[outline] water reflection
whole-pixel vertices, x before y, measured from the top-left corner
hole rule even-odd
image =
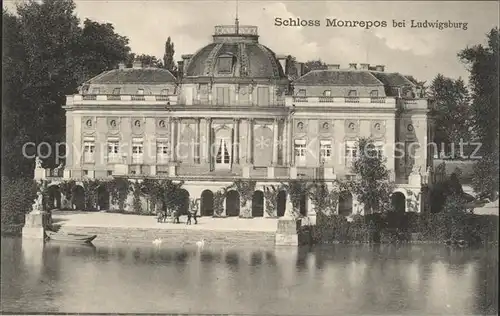
[[[452,250],[438,246],[351,246],[339,245],[311,248],[283,248],[255,250],[230,248],[169,248],[165,246],[114,244],[91,247],[51,243],[42,247],[13,238],[3,238],[2,243],[1,306],[3,312],[84,312],[229,313],[262,314],[407,314],[484,314],[497,311],[498,252],[485,249]]]

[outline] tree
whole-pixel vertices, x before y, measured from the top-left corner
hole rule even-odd
[[[390,197],[395,186],[389,180],[389,172],[386,166],[386,159],[379,153],[372,140],[365,138],[361,138],[358,142],[358,154],[353,164],[352,171],[358,176],[350,184],[351,190],[357,197],[360,202],[364,204],[366,211],[373,212],[384,212],[390,210],[391,206]]]
[[[298,78],[297,62],[295,57],[288,55],[286,61],[286,68],[285,72],[291,80],[294,80]]]
[[[498,160],[498,150],[499,132],[498,128],[499,120],[499,52],[500,34],[498,28],[493,28],[487,35],[487,46],[481,44],[466,48],[459,52],[458,56],[463,63],[467,66],[470,73],[469,81],[471,89],[472,105],[471,103],[472,129],[482,146],[482,158],[474,169],[474,176],[473,180],[474,190],[481,196],[488,196],[493,199],[497,198],[499,182],[498,173],[499,169]]]
[[[174,47],[174,43],[172,42],[170,37],[168,37],[166,42],[165,45],[165,50],[164,54],[163,61],[164,68],[174,73],[176,67],[174,57],[175,52]]]
[[[134,61],[140,61],[142,66],[144,67],[148,67],[163,68],[163,65],[161,61],[154,56],[143,54],[137,55],[134,53],[130,53],[127,57],[126,61],[125,63],[127,67],[132,67]]]
[[[324,70],[328,69],[327,64],[322,61],[320,59],[316,60],[312,60],[308,61],[304,64],[304,74],[314,70]]]
[[[9,177],[33,177],[34,159],[27,159],[23,154],[23,146],[29,142],[38,144],[45,142],[50,145],[54,154],[56,143],[65,141],[65,113],[62,107],[65,103],[66,95],[76,93],[78,86],[91,77],[116,66],[119,62],[124,60],[129,51],[127,39],[115,33],[111,24],[101,24],[86,20],[82,28],[77,17],[74,13],[75,5],[72,0],[46,0],[42,2],[33,1],[23,2],[16,7],[17,15],[2,11],[4,32],[2,64],[4,68],[2,111],[3,119],[2,174]],[[44,167],[55,166],[55,154],[44,160]],[[48,152],[48,147],[41,148]],[[34,154],[33,149],[27,154]]]
[[[458,146],[461,142],[465,142],[469,141],[469,97],[467,89],[463,80],[461,79],[454,80],[438,74],[434,79],[429,89],[429,95],[435,103],[435,107],[432,112],[435,121],[436,127],[435,135],[433,141],[439,146],[439,150],[449,151],[453,145]]]

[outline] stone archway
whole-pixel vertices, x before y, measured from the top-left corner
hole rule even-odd
[[[348,216],[352,214],[353,210],[353,197],[351,193],[349,192],[341,192],[339,198],[338,204],[338,209],[339,215],[344,216]]]
[[[79,210],[84,210],[85,208],[85,192],[84,188],[80,185],[76,185],[73,190],[72,195],[72,202],[74,209]]]
[[[394,211],[397,212],[405,212],[406,210],[406,198],[404,194],[401,192],[397,191],[391,194],[391,203]]]
[[[204,190],[201,195],[200,208],[200,216],[213,216],[214,214],[214,195],[212,191],[210,190]]]
[[[54,184],[55,185],[50,185],[47,189],[47,197],[46,206],[48,210],[51,210],[57,208],[57,209],[61,209],[61,205],[62,195],[59,186]]]
[[[110,208],[110,195],[105,185],[101,184],[98,188],[97,192],[97,196],[98,200],[97,202],[99,211],[100,210],[109,210]]]
[[[184,189],[180,189],[177,194],[176,199],[178,199],[177,203],[178,201],[180,215],[184,215],[188,214],[189,210],[190,198],[189,192],[188,191]]]
[[[286,208],[287,193],[283,190],[280,190],[277,196],[277,209],[276,214],[279,218],[280,217],[284,216]]]
[[[239,216],[240,212],[240,197],[238,192],[234,190],[232,190],[227,193],[225,204],[226,212],[226,216],[230,217],[231,216]]]
[[[252,217],[263,217],[264,215],[264,194],[262,191],[258,190],[254,192],[252,198]]]

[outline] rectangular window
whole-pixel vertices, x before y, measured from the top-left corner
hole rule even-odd
[[[92,93],[90,93],[96,95],[100,94],[100,88],[92,88]]]
[[[140,88],[137,90],[137,94],[140,95],[144,95],[144,89]]]
[[[121,88],[114,88],[113,91],[113,95],[119,95],[120,93]]]
[[[372,90],[370,93],[370,97],[374,98],[372,97],[378,97],[378,90]]]
[[[345,146],[345,163],[346,167],[351,168],[354,161],[358,155],[358,150],[356,142],[350,141],[348,141]]]
[[[93,163],[94,161],[95,143],[94,141],[84,141],[84,162],[89,163]]]
[[[142,164],[143,162],[143,140],[141,139],[133,139],[132,144],[132,163],[137,164]]]
[[[112,163],[116,163],[120,161],[119,145],[119,141],[111,140],[109,141],[108,142],[108,162]]]
[[[348,97],[357,97],[357,90],[350,90],[348,93]]]
[[[306,141],[304,140],[295,140],[294,145],[294,154],[296,163],[300,164],[304,164],[305,163],[306,155]]]
[[[161,91],[161,95],[164,96],[168,95],[169,94],[169,90],[167,89],[162,89]]]
[[[113,174],[114,173],[110,170],[108,170],[107,173],[108,176],[112,176]]]
[[[89,174],[88,170],[83,170],[83,174],[84,176],[88,176],[88,172]]]
[[[267,87],[258,87],[257,91],[257,95],[258,105],[263,106],[268,106],[269,104],[269,88]]]
[[[168,145],[167,141],[158,141],[157,144],[157,163],[164,164],[162,163],[167,163],[168,161],[169,152]]]
[[[216,89],[217,95],[217,105],[228,105],[230,104],[229,95],[229,87],[217,87],[217,91]]]
[[[300,89],[297,94],[297,96],[306,96],[306,90],[304,89]]]
[[[199,89],[199,98],[201,103],[208,103],[209,98],[208,95],[208,84],[200,84]]]
[[[218,72],[221,73],[231,73],[232,71],[232,57],[220,57],[218,60]]]
[[[331,95],[331,90],[325,90],[323,94],[323,96],[325,96],[330,97]]]
[[[321,140],[320,143],[320,161],[323,162],[324,162],[331,159],[332,154],[332,150],[331,141]]]

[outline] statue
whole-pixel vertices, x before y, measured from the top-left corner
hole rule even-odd
[[[41,157],[36,156],[35,161],[35,168],[37,169],[41,169],[42,167],[42,162],[40,158]]]
[[[62,170],[64,166],[63,162],[61,162],[53,171],[53,176],[57,176],[55,177],[59,176],[60,169],[61,170]]]
[[[35,200],[34,204],[32,205],[32,209],[31,213],[38,214],[42,212],[43,210],[43,196],[41,192],[39,190],[37,193],[37,197]]]

